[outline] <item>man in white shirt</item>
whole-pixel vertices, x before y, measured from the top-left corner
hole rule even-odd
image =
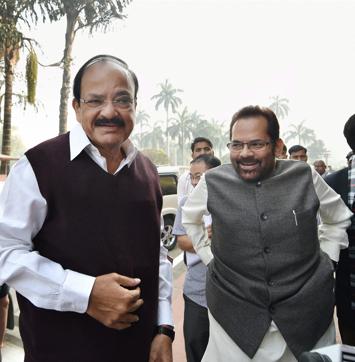
[[[348,247],[348,240],[346,232],[352,214],[341,199],[307,163],[276,159],[275,155],[280,151],[283,144],[279,136],[279,125],[275,114],[268,108],[250,106],[242,109],[233,116],[230,128],[230,141],[229,146],[231,163],[211,170],[203,176],[183,207],[182,222],[192,240],[196,251],[208,268],[206,292],[210,324],[210,337],[203,361],[274,362],[295,362],[302,352],[335,343],[335,330],[333,321],[334,303],[334,290],[333,263],[338,261],[340,249]],[[202,216],[210,213],[213,221],[211,243],[201,221]],[[318,229],[317,220],[318,211],[322,222]]]
[[[89,59],[80,69],[74,80],[74,95],[73,104],[79,124],[71,132],[40,144],[27,152],[12,169],[0,197],[0,282],[6,282],[17,291],[21,311],[20,328],[24,345],[26,362],[119,361],[172,361],[171,343],[174,337],[171,307],[171,265],[160,242],[160,225],[161,195],[157,172],[153,164],[138,152],[128,139],[134,126],[138,86],[138,80],[125,62],[113,56],[101,55]]]
[[[212,142],[208,138],[202,137],[198,137],[193,140],[191,145],[191,149],[192,153],[191,155],[192,159],[196,159],[199,156],[205,154],[210,155],[214,154]],[[188,169],[179,177],[178,182],[177,190],[178,200],[179,205],[181,201],[185,196],[188,196],[193,189],[190,178],[190,173]]]

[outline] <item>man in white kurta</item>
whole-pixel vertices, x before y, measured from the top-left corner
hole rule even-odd
[[[203,361],[259,361],[296,361],[299,354],[306,350],[335,343],[335,332],[332,320],[333,286],[331,260],[337,263],[340,249],[348,246],[346,231],[351,214],[337,194],[330,189],[319,175],[306,164],[292,161],[275,160],[275,150],[282,146],[276,117],[271,110],[255,107],[246,107],[234,116],[231,125],[231,142],[229,146],[232,164],[224,165],[209,172],[199,183],[183,208],[183,223],[194,244],[194,248],[205,264],[209,265],[209,275],[207,281],[207,302],[210,312],[210,339]],[[212,216],[212,245],[201,223],[201,216],[210,212]],[[323,223],[319,226],[319,240],[317,236],[317,210]],[[311,336],[307,336],[310,330],[315,331]],[[320,313],[314,312],[313,308],[320,309]],[[308,302],[314,300],[319,303]]]

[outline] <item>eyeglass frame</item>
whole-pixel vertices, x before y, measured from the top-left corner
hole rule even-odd
[[[134,104],[135,100],[131,97],[127,95],[122,95],[122,96],[112,100],[102,99],[92,99],[86,100],[82,98],[79,98],[79,102],[85,104],[88,108],[93,109],[99,109],[103,108],[103,106],[109,102],[111,102],[114,108],[118,108],[122,110],[130,110]],[[125,107],[121,107],[119,102],[120,98],[122,100],[126,96],[128,100],[129,98],[129,106]],[[94,101],[102,103],[96,106],[89,102],[94,102]]]
[[[253,140],[252,141],[246,142],[232,141],[228,143],[227,144],[228,149],[232,152],[240,153],[241,152],[244,150],[244,146],[246,145],[248,150],[254,152],[256,152],[263,151],[266,147],[267,146],[271,144],[273,144],[275,143],[271,141]],[[249,146],[253,143],[257,143],[264,144],[258,149],[254,149]],[[236,149],[232,149],[231,147],[233,143],[236,144],[236,143],[241,146],[241,148],[237,150]]]

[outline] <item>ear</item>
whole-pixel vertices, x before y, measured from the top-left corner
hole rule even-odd
[[[275,145],[275,153],[276,157],[281,154],[282,154],[282,152],[284,144],[283,140],[280,138],[276,140]]]
[[[72,102],[72,106],[75,112],[77,121],[80,123],[81,123],[81,118],[80,113],[81,109],[80,104],[77,100],[76,98],[73,98]]]

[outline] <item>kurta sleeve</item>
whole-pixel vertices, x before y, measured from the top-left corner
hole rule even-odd
[[[188,235],[191,239],[196,252],[200,257],[204,264],[208,264],[213,259],[213,255],[211,249],[207,230],[205,229],[205,225],[203,221],[203,216],[209,214],[207,207],[208,194],[206,181],[204,176],[204,174],[196,187],[195,187],[193,191],[189,196],[185,204],[182,208],[182,222]]]

